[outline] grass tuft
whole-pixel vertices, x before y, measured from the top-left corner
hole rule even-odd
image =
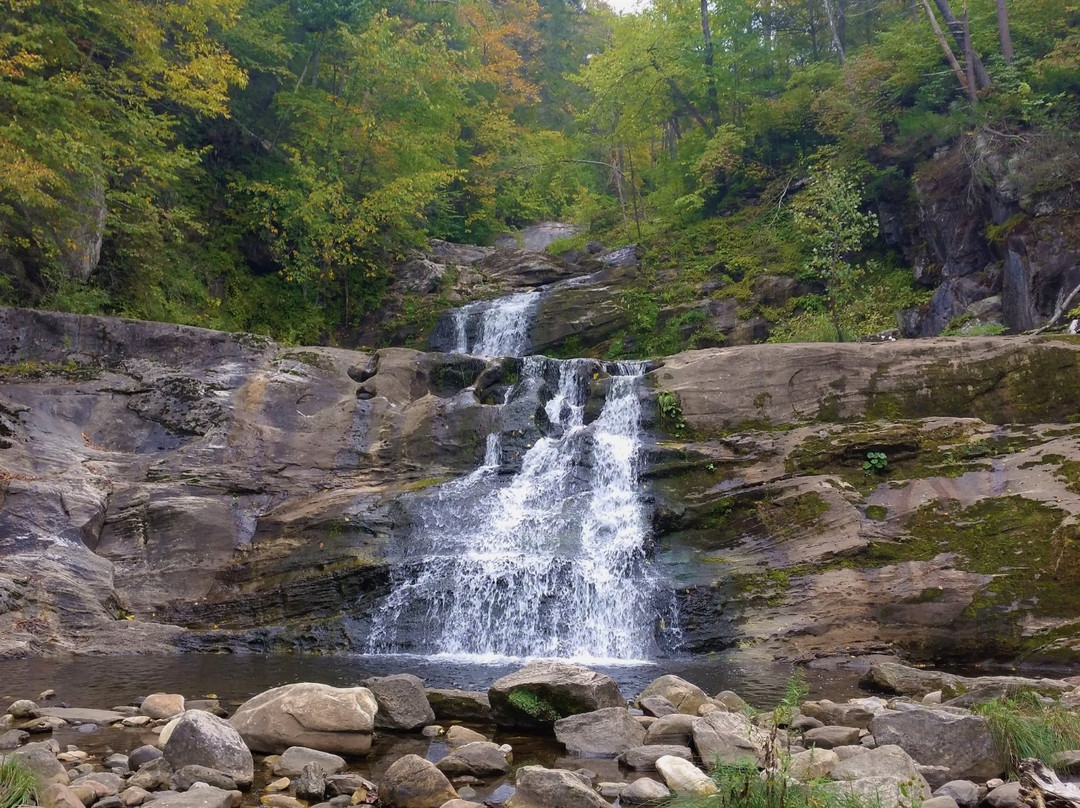
[[[1017,775],[1020,761],[1026,758],[1035,758],[1052,767],[1054,757],[1060,752],[1080,748],[1080,716],[1056,703],[1045,704],[1035,692],[1025,691],[1010,697],[1005,697],[975,706],[974,711],[988,720],[993,737],[1007,765],[1010,775]]]
[[[37,804],[39,793],[39,783],[36,776],[19,760],[13,757],[8,757],[0,761],[0,808],[16,808],[23,805],[32,805]]]

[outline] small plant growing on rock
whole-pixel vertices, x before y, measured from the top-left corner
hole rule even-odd
[[[676,436],[681,437],[687,425],[683,416],[681,402],[675,393],[666,390],[658,392],[657,401],[661,424],[671,430]]]
[[[6,758],[0,764],[0,808],[15,808],[22,805],[36,805],[38,800],[39,784],[36,776],[20,761],[14,758]]]
[[[861,466],[865,474],[871,475],[883,472],[887,468],[888,464],[887,455],[883,452],[871,451],[866,453],[866,459]]]

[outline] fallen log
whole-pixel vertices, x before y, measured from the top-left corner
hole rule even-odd
[[[1080,808],[1080,787],[1074,784],[1062,782],[1052,770],[1037,759],[1030,758],[1020,761],[1020,799],[1031,808]]]

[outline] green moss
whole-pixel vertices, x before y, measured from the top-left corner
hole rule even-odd
[[[883,521],[887,519],[888,510],[885,506],[879,505],[868,505],[865,513],[867,518],[876,521]]]
[[[98,377],[102,369],[94,365],[80,363],[73,359],[69,359],[62,363],[44,362],[33,360],[24,360],[8,365],[0,365],[0,381],[28,380],[56,376],[73,381],[84,381]]]
[[[411,492],[420,491],[449,481],[453,478],[446,475],[442,476],[425,478],[418,480],[407,482],[400,486],[400,490]]]
[[[519,687],[513,689],[508,693],[507,700],[515,708],[531,718],[539,722],[553,722],[579,711],[572,705],[564,704],[558,699],[534,692],[528,689]]]
[[[334,367],[332,360],[327,356],[311,351],[290,351],[281,355],[280,359],[302,363],[321,370],[328,371],[332,371]]]
[[[1080,461],[1072,460],[1067,460],[1060,458],[1060,465],[1054,475],[1065,481],[1067,490],[1080,495]],[[1047,455],[1042,459],[1046,462],[1056,462],[1049,459],[1052,457],[1058,458],[1061,456],[1055,456]]]

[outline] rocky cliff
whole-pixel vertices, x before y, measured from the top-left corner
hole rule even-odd
[[[412,504],[477,466],[483,455],[482,436],[497,427],[511,446],[527,446],[544,426],[543,405],[555,392],[542,382],[500,407],[518,362],[390,349],[369,354],[324,348],[285,348],[258,338],[154,324],[6,309],[0,318],[0,655],[232,649],[331,651],[362,648],[371,630],[371,605],[384,594]],[[736,646],[786,658],[898,649],[921,659],[1026,658],[1075,660],[1079,645],[1075,514],[1080,513],[1080,430],[1072,421],[1080,378],[1080,343],[1066,338],[999,338],[848,345],[774,345],[696,351],[667,358],[652,371],[649,398],[658,433],[646,471],[653,515],[655,563],[677,591],[685,651],[707,652]],[[887,457],[885,470],[862,471],[868,451]],[[592,375],[598,391],[607,382],[599,365]]]

